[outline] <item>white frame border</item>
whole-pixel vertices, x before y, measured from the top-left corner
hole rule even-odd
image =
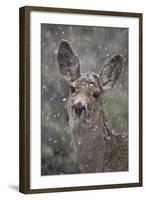
[[[53,12],[44,12],[32,11],[30,14],[30,71],[30,96],[30,109],[31,107],[30,114],[31,114],[30,119],[31,128],[30,129],[30,189],[40,189],[49,188],[70,187],[81,186],[94,185],[98,185],[117,184],[134,183],[139,182],[139,18],[120,16],[121,17],[115,16],[89,15],[83,14],[59,13]],[[40,93],[41,95],[40,84],[40,28],[40,23],[61,24],[84,25],[93,26],[116,27],[123,27],[129,28],[129,103],[129,168],[129,172],[100,173],[90,174],[62,175],[44,176],[40,176],[40,160],[41,156],[40,145],[40,129],[41,131],[40,124]],[[133,109],[135,113],[133,116]]]

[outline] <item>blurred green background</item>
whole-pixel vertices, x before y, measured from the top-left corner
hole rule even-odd
[[[64,39],[71,43],[73,48],[79,57],[82,71],[89,71],[98,73],[104,64],[105,60],[114,54],[122,54],[124,57],[124,67],[119,81],[117,82],[116,87],[106,92],[103,96],[105,109],[112,127],[117,133],[128,132],[128,29],[124,28],[113,28],[86,26],[59,25],[51,24],[41,24],[41,175],[70,174],[81,173],[72,146],[71,133],[69,127],[69,119],[67,111],[67,101],[69,94],[69,90],[68,85],[59,74],[56,60],[59,43],[61,39]]]

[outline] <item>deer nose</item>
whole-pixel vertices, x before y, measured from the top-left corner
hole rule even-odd
[[[78,104],[73,105],[72,109],[73,108],[75,112],[75,113],[79,115],[84,111],[86,110],[84,104],[83,106],[81,102],[76,103]]]

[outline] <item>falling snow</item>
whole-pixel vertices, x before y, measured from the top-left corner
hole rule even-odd
[[[67,99],[68,98],[63,98],[62,100],[64,103]]]

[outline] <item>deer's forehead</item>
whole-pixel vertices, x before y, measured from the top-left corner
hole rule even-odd
[[[94,73],[83,73],[79,78],[79,79],[74,82],[73,85],[79,87],[83,87],[87,88],[85,87],[91,88],[95,87],[101,89],[102,89],[102,85],[99,75],[98,75]]]

